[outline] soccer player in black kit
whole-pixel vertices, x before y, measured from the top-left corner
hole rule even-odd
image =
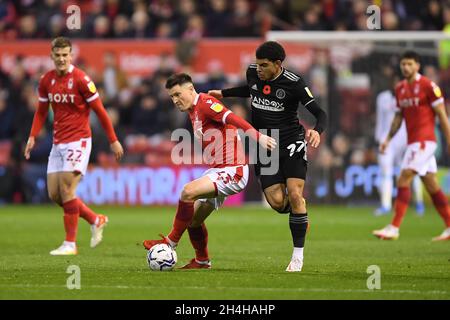
[[[316,148],[320,145],[320,134],[325,130],[327,119],[326,113],[316,103],[312,94],[301,77],[295,73],[284,68],[282,64],[286,56],[284,48],[278,43],[273,41],[268,41],[259,46],[256,51],[256,61],[248,67],[246,74],[247,85],[220,90],[211,90],[207,93],[217,98],[230,97],[250,97],[252,109],[252,124],[256,129],[279,130],[279,162],[278,171],[271,175],[264,175],[262,171],[263,164],[258,160],[255,169],[260,181],[263,191],[268,202],[273,209],[280,213],[289,213],[289,223],[294,247],[292,257],[286,271],[293,272],[298,272],[302,270],[303,262],[303,250],[308,223],[306,203],[303,197],[303,192],[307,168],[306,144]],[[315,128],[306,130],[299,122],[298,113],[299,101],[316,119]]]

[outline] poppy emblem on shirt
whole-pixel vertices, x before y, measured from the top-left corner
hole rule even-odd
[[[86,141],[83,140],[81,143],[81,148],[84,149],[85,149],[87,144]]]
[[[265,85],[263,88],[263,92],[266,96],[267,95],[271,93],[271,87],[269,85]]]

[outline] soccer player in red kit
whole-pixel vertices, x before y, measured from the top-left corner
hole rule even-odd
[[[404,118],[406,124],[408,145],[401,166],[401,172],[397,183],[398,191],[394,206],[395,210],[395,215],[391,223],[383,229],[373,231],[374,235],[381,239],[394,240],[399,237],[399,229],[407,209],[410,198],[410,185],[415,175],[419,175],[432,199],[433,204],[444,221],[446,228],[441,235],[434,237],[433,241],[450,240],[450,210],[446,196],[442,191],[436,178],[437,164],[434,154],[437,147],[434,129],[435,119],[437,115],[447,143],[447,148],[450,152],[450,125],[446,113],[444,101],[440,88],[431,80],[418,73],[420,66],[420,58],[418,54],[412,51],[407,51],[402,56],[400,62],[401,71],[405,79],[397,84],[395,91],[398,110],[393,120],[390,131],[386,139],[380,146],[380,152],[383,153],[392,138],[400,127]]]
[[[171,232],[166,237],[161,234],[162,240],[146,240],[142,243],[147,250],[159,243],[166,243],[175,248],[187,228],[191,243],[195,250],[196,256],[182,269],[209,269],[211,265],[208,253],[207,244],[208,234],[204,221],[214,209],[218,209],[223,203],[227,196],[239,193],[245,188],[248,180],[248,165],[243,154],[243,148],[237,132],[237,128],[242,129],[260,144],[264,148],[271,150],[277,146],[274,139],[262,134],[255,129],[246,121],[238,117],[229,110],[217,99],[209,95],[202,93],[198,94],[195,90],[191,77],[183,72],[169,77],[166,83],[166,88],[173,102],[180,111],[188,113],[192,124],[195,137],[201,140],[203,151],[210,150],[215,150],[210,168],[199,178],[185,185],[181,193],[176,214]]]
[[[123,155],[123,149],[117,138],[111,122],[105,110],[93,81],[81,70],[72,65],[72,45],[70,39],[59,37],[53,40],[51,44],[51,57],[56,68],[48,72],[41,77],[38,90],[39,98],[39,105],[34,117],[30,134],[24,153],[26,159],[30,159],[30,154],[35,144],[35,138],[39,133],[47,117],[49,106],[51,106],[54,114],[53,133],[53,145],[49,157],[47,172],[47,181],[49,196],[53,201],[63,208],[66,237],[62,245],[49,253],[53,255],[73,255],[77,254],[76,238],[79,215],[91,225],[92,236],[90,246],[94,247],[98,245],[102,239],[103,228],[108,221],[108,217],[95,213],[80,200],[76,198],[76,188],[81,178],[86,172],[91,150],[91,130],[89,124],[89,114],[91,108],[96,113],[106,133],[113,152],[118,161]]]

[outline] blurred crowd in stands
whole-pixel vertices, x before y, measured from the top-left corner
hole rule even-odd
[[[378,5],[381,10],[382,30],[442,30],[450,21],[450,4],[445,0],[266,0],[108,0],[84,0],[74,1],[52,0],[22,0],[18,1],[0,0],[0,39],[23,39],[50,38],[62,35],[78,37],[102,39],[111,38],[189,38],[212,37],[263,37],[268,30],[366,30],[367,7],[372,4]],[[83,26],[79,31],[71,31],[66,28],[67,7],[72,4],[78,5],[81,10]]]

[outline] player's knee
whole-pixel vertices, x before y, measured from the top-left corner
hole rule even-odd
[[[61,202],[61,199],[59,194],[58,192],[49,190],[48,193],[48,197],[49,195],[50,200],[58,204],[62,203]]]
[[[195,189],[188,184],[186,184],[182,190],[180,199],[183,201],[194,201],[195,199],[196,194],[195,193]]]
[[[60,192],[59,193],[60,199],[63,203],[74,198],[75,196],[75,191],[68,187],[66,187],[65,186],[60,188]]]
[[[279,199],[278,201],[275,199],[271,199],[269,202],[269,203],[272,208],[273,209],[279,213],[284,213],[286,205],[285,204],[284,199]]]
[[[297,191],[290,191],[289,193],[288,191],[289,200],[292,206],[304,206],[304,201],[303,197],[301,193]]]

